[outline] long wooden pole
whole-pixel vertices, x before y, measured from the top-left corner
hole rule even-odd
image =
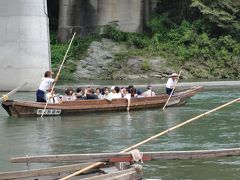
[[[27,84],[29,83],[26,82],[22,84],[17,87],[6,94],[2,95],[2,98],[1,96],[0,101],[3,100],[4,101],[8,100],[9,96],[14,94],[15,93],[21,88]]]
[[[240,98],[237,98],[216,108],[215,108],[197,116],[175,126],[164,131],[149,138],[134,145],[128,148],[121,151],[120,153],[123,153],[128,152],[142,145],[159,137],[163,135],[176,129],[194,121],[200,118],[218,110],[230,105],[238,101],[240,101]],[[66,180],[70,178],[80,174],[92,168],[94,168],[105,163],[101,162],[97,162],[93,164],[72,174],[61,179],[59,180]]]
[[[76,32],[75,32],[72,37],[67,50],[64,56],[63,60],[56,76],[55,81],[52,87],[50,94],[52,94],[53,91],[57,81],[60,75],[60,73],[62,69],[63,65],[65,61],[70,48],[74,38],[76,34]],[[45,105],[45,106],[42,112],[41,116],[42,118],[46,110],[48,103],[47,101]]]
[[[170,95],[171,96],[169,96],[167,101],[162,109],[163,110],[164,110],[168,103],[171,97],[172,96],[175,89],[180,76],[182,72],[181,70],[176,81],[176,83],[175,83]]]

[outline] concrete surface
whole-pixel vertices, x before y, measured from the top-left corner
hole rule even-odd
[[[48,22],[47,9],[45,0],[0,0],[0,73],[0,91],[11,90],[24,82],[28,82],[28,85],[23,88],[25,90],[33,90],[37,89],[45,71],[49,69],[50,65],[49,37]]]

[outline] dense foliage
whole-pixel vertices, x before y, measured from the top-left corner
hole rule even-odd
[[[106,26],[103,36],[118,41],[124,41],[132,48],[130,54],[149,57],[150,56],[162,56],[168,59],[169,65],[174,66],[182,67],[187,70],[193,75],[198,78],[236,78],[240,76],[240,46],[239,41],[240,33],[239,29],[240,25],[239,16],[239,7],[232,4],[228,0],[220,1],[195,0],[191,1],[183,1],[186,3],[181,3],[180,9],[188,9],[183,15],[181,10],[176,10],[177,5],[175,5],[175,13],[167,8],[172,4],[175,4],[171,1],[158,1],[164,3],[157,11],[149,23],[149,30],[148,34],[125,33],[120,31],[115,27],[111,26]]]
[[[83,39],[79,39],[75,41],[70,53],[70,58],[67,62],[67,73],[72,73],[75,69],[75,61],[70,60],[73,59],[80,59],[86,51],[91,41],[104,37],[112,39],[117,42],[126,43],[129,47],[129,52],[121,54],[117,57],[116,63],[130,56],[142,56],[147,59],[148,57],[159,56],[163,57],[168,60],[169,66],[181,67],[189,72],[196,78],[235,78],[240,77],[240,5],[239,1],[225,0],[158,0],[155,12],[149,22],[147,31],[143,33],[129,33],[120,31],[116,25],[108,25],[104,27],[101,35],[88,37]],[[57,44],[54,37],[52,43],[52,62],[55,68],[57,68],[68,46],[66,45]],[[143,65],[143,69],[147,71],[149,67],[148,61]]]

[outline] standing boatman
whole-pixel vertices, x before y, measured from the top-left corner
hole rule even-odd
[[[36,98],[37,102],[46,102],[46,92],[52,88],[52,84],[56,81],[58,80],[56,78],[55,81],[52,77],[53,73],[52,71],[46,71],[44,75],[44,79],[43,77],[42,80],[38,89],[36,93]]]
[[[178,74],[174,73],[172,73],[169,77],[169,78],[166,85],[166,94],[170,95],[173,89],[174,88],[177,81]]]

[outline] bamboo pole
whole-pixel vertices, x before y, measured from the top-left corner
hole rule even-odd
[[[15,93],[21,88],[27,84],[29,83],[26,82],[24,83],[23,83],[17,87],[6,94],[2,95],[1,99],[0,97],[0,102],[1,100],[5,101],[9,99],[9,96],[14,94]]]
[[[75,172],[75,173],[69,175],[60,179],[61,180],[66,180],[78,175],[89,170],[99,166],[102,165],[106,164],[103,162],[97,162],[87,167]]]
[[[132,150],[142,145],[159,137],[163,135],[176,129],[194,121],[200,118],[218,110],[230,105],[238,101],[240,101],[240,98],[237,98],[216,108],[215,108],[197,116],[175,126],[164,131],[149,138],[134,145],[128,148],[121,151],[120,153],[124,153]],[[70,178],[80,174],[92,168],[94,168],[105,163],[102,162],[97,162],[87,167],[65,177],[59,180],[66,180]]]
[[[167,101],[162,109],[163,110],[164,110],[168,103],[171,97],[172,96],[175,89],[180,76],[182,72],[181,70],[176,81],[176,83],[175,83],[170,95],[171,96],[169,96]]]
[[[55,81],[52,87],[50,94],[52,94],[53,91],[57,81],[60,75],[60,73],[62,69],[64,63],[66,59],[67,55],[69,51],[74,38],[76,34],[76,32],[75,32],[72,37],[66,52],[64,56],[63,60],[56,76]],[[45,106],[42,112],[41,116],[42,118],[46,110],[48,103],[49,102],[46,102]]]

